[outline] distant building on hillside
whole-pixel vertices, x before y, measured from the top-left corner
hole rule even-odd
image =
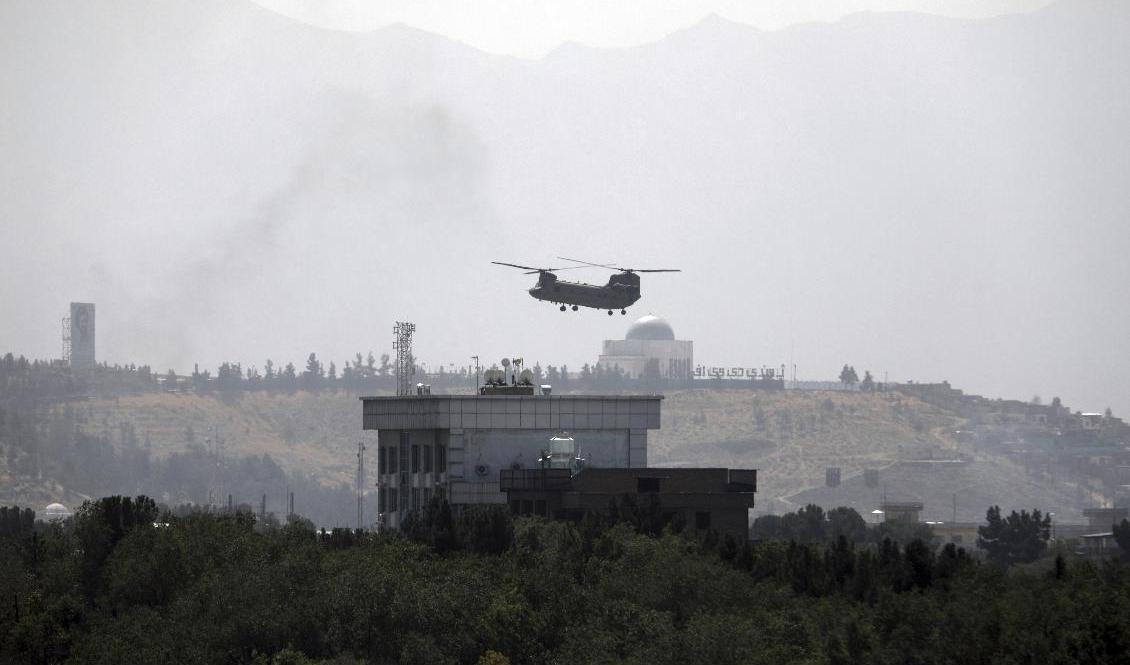
[[[1130,512],[1127,508],[1092,508],[1083,510],[1084,515],[1088,521],[1088,526],[1092,529],[1109,531],[1112,525],[1118,524],[1123,520],[1127,519]]]
[[[671,380],[691,380],[693,371],[693,342],[688,340],[677,340],[670,324],[662,318],[649,314],[635,321],[629,328],[623,340],[604,340],[603,351],[596,364],[606,371],[619,367],[630,378],[645,378],[651,376],[658,379]]]
[[[47,505],[44,511],[43,516],[46,521],[56,521],[66,519],[72,515],[71,511],[68,510],[66,506],[60,503],[52,503]]]
[[[920,521],[919,516],[924,507],[923,503],[919,502],[906,502],[884,501],[880,507],[883,513],[885,521],[902,520],[916,523]]]

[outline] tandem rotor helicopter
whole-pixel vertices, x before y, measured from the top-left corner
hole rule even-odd
[[[581,307],[607,310],[608,315],[612,315],[615,309],[619,309],[621,314],[626,314],[626,309],[640,299],[640,273],[681,272],[677,269],[644,269],[619,267],[612,264],[597,264],[564,257],[556,257],[579,265],[556,268],[541,268],[494,261],[493,264],[526,270],[526,274],[538,274],[538,283],[527,292],[536,299],[558,304],[561,311],[566,311],[568,305],[575,312]],[[562,271],[582,268],[601,268],[616,271],[604,286],[560,280],[555,273]]]

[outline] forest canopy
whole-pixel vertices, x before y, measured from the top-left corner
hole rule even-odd
[[[174,514],[143,498],[110,497],[87,503],[69,521],[37,523],[28,509],[6,509],[0,522],[0,585],[7,601],[0,606],[0,660],[5,662],[352,663],[581,663],[596,662],[687,663],[1121,662],[1130,647],[1130,568],[1122,559],[1103,563],[1044,559],[1018,568],[979,561],[951,544],[939,550],[921,541],[854,542],[844,532],[820,542],[769,539],[753,545],[666,529],[653,536],[614,514],[591,514],[578,524],[513,517],[501,508],[457,511],[438,501],[401,533],[319,532],[295,516],[285,524],[264,524],[249,512]]]

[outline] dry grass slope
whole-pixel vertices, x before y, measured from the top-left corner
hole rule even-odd
[[[983,514],[984,507],[974,502],[1024,503],[1069,514],[1076,499],[1067,488],[1036,485],[1012,460],[976,452],[948,435],[964,421],[953,413],[906,395],[823,392],[758,392],[739,390],[699,389],[669,393],[664,401],[661,429],[650,436],[651,465],[722,466],[760,469],[758,511],[788,511],[807,501],[864,508],[877,502],[879,490],[864,487],[858,475],[868,468],[884,469],[884,492],[927,500],[927,513],[941,511],[948,517],[955,487],[960,484],[970,496],[969,509]],[[353,483],[356,441],[374,437],[362,431],[358,395],[346,392],[296,394],[247,393],[235,399],[187,394],[148,394],[87,402],[93,430],[116,436],[120,422],[132,423],[139,441],[148,441],[155,456],[162,457],[191,446],[190,435],[198,445],[218,431],[226,443],[225,453],[232,457],[268,454],[287,470],[307,473],[327,484]],[[22,484],[20,493],[38,498],[59,494],[42,481]],[[841,467],[844,486],[840,491],[823,488],[825,467]],[[964,464],[953,468],[929,467],[914,460],[964,459]]]

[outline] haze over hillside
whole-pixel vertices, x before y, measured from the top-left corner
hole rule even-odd
[[[488,52],[538,59],[564,43],[572,42],[604,48],[623,48],[653,42],[713,14],[764,30],[774,30],[805,22],[837,20],[851,14],[866,11],[911,11],[958,18],[984,18],[1039,10],[1054,0],[836,0],[791,0],[776,2],[745,2],[729,0],[679,0],[657,3],[646,0],[625,0],[593,6],[568,0],[498,0],[488,3],[466,3],[455,0],[422,0],[410,3],[374,3],[361,0],[254,0],[257,4],[303,22],[325,28],[353,31],[370,31],[399,22],[457,40]]]
[[[7,250],[0,288],[0,348],[45,358],[58,353],[58,321],[71,299],[98,302],[99,354],[104,359],[188,370],[193,362],[299,360],[312,350],[328,361],[388,347],[393,319],[418,322],[417,356],[434,364],[514,354],[577,367],[595,359],[601,339],[622,336],[626,321],[592,312],[565,315],[524,295],[531,278],[488,265],[490,259],[547,265],[560,255],[646,267],[681,267],[684,274],[647,277],[637,313],[662,312],[707,364],[796,363],[802,376],[833,378],[844,361],[898,379],[947,380],[986,395],[1061,397],[1086,409],[1130,410],[1127,300],[1130,196],[1130,5],[1067,1],[1030,14],[971,22],[910,14],[867,14],[765,34],[715,17],[649,46],[606,50],[567,45],[534,62],[489,54],[404,26],[357,34],[311,28],[245,2],[6,2],[0,13],[0,216]]]

